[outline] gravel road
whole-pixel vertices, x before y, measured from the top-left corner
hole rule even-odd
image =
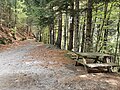
[[[18,46],[13,47],[4,51],[0,53],[0,90],[120,90],[119,88],[120,84],[119,85],[120,79],[120,77],[116,75],[105,74],[99,73],[93,74],[95,73],[87,74],[83,74],[83,70],[80,66],[80,69],[75,67],[72,63],[66,64],[65,65],[66,62],[63,61],[67,60],[62,56],[60,57],[59,49],[58,51],[46,49],[44,45],[33,41],[26,41],[25,44],[21,44]],[[33,55],[29,55],[30,51]],[[61,63],[59,63],[57,62],[59,61],[61,61]],[[55,59],[54,61],[53,63],[53,60],[50,59]],[[59,60],[56,62],[55,60]],[[54,66],[54,64],[56,65],[58,66]],[[37,55],[37,56],[34,55],[38,54]],[[35,57],[39,56],[38,57],[38,58]],[[48,65],[45,64],[47,63]],[[48,54],[49,52],[49,56]],[[58,56],[57,54],[58,52]]]
[[[24,90],[27,90],[26,87],[27,88],[29,87],[25,85],[27,85],[31,83],[32,82],[29,82],[30,79],[29,78],[33,79],[34,82],[34,78],[31,77],[35,75],[36,75],[38,69],[35,68],[37,67],[30,67],[32,66],[28,65],[27,64],[22,62],[22,60],[26,60],[30,58],[29,56],[27,57],[26,55],[29,51],[30,53],[30,50],[35,48],[36,46],[37,48],[37,44],[35,43],[26,42],[26,44],[24,45],[19,45],[18,47],[12,48],[0,53],[0,90],[23,90],[23,89],[24,87],[25,89]],[[33,74],[32,75],[32,76],[29,75]],[[29,86],[31,86],[30,84]]]
[[[41,61],[41,62],[36,61],[35,59],[30,56],[27,56],[27,54],[36,48],[40,44],[33,42],[30,41],[24,45],[19,45],[18,47],[12,48],[0,53],[0,90],[56,90],[57,87],[56,86],[58,83],[58,78],[57,74],[62,73],[62,77],[64,78],[71,75],[75,75],[73,71],[71,71],[64,68],[66,67],[62,67],[58,69],[51,68],[47,68],[42,66],[35,66],[34,64],[40,63],[44,64],[45,63]],[[24,62],[28,60],[33,60],[30,62]],[[60,73],[55,73],[58,72]]]

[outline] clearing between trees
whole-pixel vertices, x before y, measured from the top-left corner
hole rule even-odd
[[[15,43],[10,46],[6,47],[8,48],[0,52],[0,72],[1,70],[0,77],[0,90],[120,90],[120,75],[116,73],[87,73],[82,66],[75,66],[75,61],[74,61],[70,59],[65,56],[67,52],[68,51],[57,49],[56,48],[42,43],[38,43],[33,40],[25,40],[27,41],[19,42]]]

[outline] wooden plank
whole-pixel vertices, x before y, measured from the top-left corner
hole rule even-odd
[[[96,52],[87,52],[85,53],[81,52],[77,52],[73,51],[70,53],[75,54],[79,56],[86,57],[113,57],[113,55],[107,54]]]
[[[107,56],[108,57],[112,56],[112,55],[100,53],[95,52],[91,53],[87,52],[89,53],[85,53],[75,52],[73,52],[79,56],[81,56],[86,57],[84,56],[90,57],[94,57],[98,56],[99,57],[103,57]]]
[[[86,66],[91,68],[104,67],[112,67],[117,66],[117,64],[105,63],[95,63],[93,64],[86,64]]]
[[[77,59],[77,57],[71,57],[71,59]]]

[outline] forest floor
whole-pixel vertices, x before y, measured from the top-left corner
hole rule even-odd
[[[43,43],[37,43],[32,40],[27,40],[29,41],[19,42],[18,42],[9,46],[2,47],[0,48],[5,49],[0,52],[0,90],[120,90],[120,75],[115,73],[87,73],[82,66],[75,66],[75,61],[71,60],[64,55],[68,52],[64,50],[55,49],[55,48],[48,45],[44,45]]]

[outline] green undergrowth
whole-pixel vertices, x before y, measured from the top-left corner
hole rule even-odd
[[[5,44],[3,45],[7,44],[12,43],[12,40],[5,38],[0,38],[0,44]]]

